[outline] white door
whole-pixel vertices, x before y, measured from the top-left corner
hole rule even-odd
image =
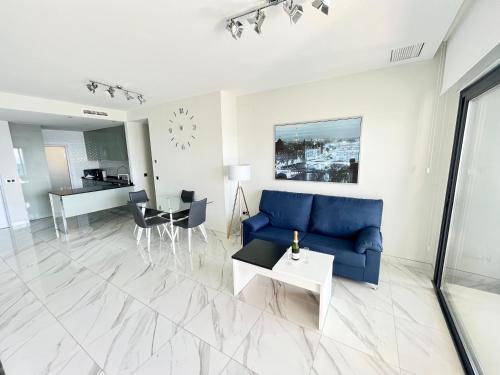
[[[9,224],[7,214],[6,200],[4,198],[3,193],[3,189],[1,185],[3,180],[1,180],[2,178],[0,175],[0,229],[4,228],[9,227]]]
[[[48,165],[49,173],[52,189],[55,190],[67,188],[71,188],[71,183],[66,152],[66,148],[63,146],[45,146],[45,152]]]

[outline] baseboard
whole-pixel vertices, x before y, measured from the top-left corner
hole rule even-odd
[[[29,221],[17,221],[19,222],[15,222],[11,223],[11,226],[13,229],[20,228],[28,227],[30,223]]]

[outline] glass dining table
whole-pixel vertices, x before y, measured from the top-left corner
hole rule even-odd
[[[162,212],[160,215],[169,219],[169,223],[165,225],[165,230],[171,240],[173,252],[175,255],[175,243],[178,238],[178,227],[175,229],[174,223],[178,221],[187,219],[189,216],[189,210],[192,202],[187,202],[181,199],[181,195],[158,195],[156,198],[156,205],[154,205],[149,202],[146,207],[155,209]],[[198,227],[199,228],[205,240],[208,241],[206,230],[203,224]],[[213,201],[208,201],[207,204],[213,203]]]

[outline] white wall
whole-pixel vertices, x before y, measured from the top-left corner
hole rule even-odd
[[[8,93],[0,92],[0,108],[14,110],[45,113],[70,116],[79,117],[97,118],[102,119],[102,116],[86,115],[83,114],[83,109],[91,109],[108,113],[108,115],[105,119],[109,120],[124,121],[126,118],[126,111],[117,110],[106,108],[92,106],[88,106],[76,103],[62,101],[28,96]]]
[[[13,151],[13,147],[8,123],[5,121],[0,121],[0,174],[1,182],[3,186],[8,206],[10,219],[13,226],[24,225],[28,223],[28,216],[25,205],[23,193],[16,167],[16,163]],[[12,179],[12,178],[16,179],[14,183],[7,183],[6,179]]]
[[[158,161],[153,163],[154,174],[160,178],[155,181],[155,190],[157,196],[168,194],[180,194],[182,189],[196,191],[196,199],[207,197],[209,201],[214,201],[207,207],[207,227],[224,232],[226,231],[225,193],[224,185],[223,149],[221,109],[221,94],[217,92],[211,94],[170,102],[158,106],[142,108],[129,112],[128,121],[139,121],[147,119],[149,123],[152,159]],[[170,142],[172,135],[168,132],[169,127],[179,127],[173,112],[179,113],[179,107],[188,110],[197,126],[195,141],[189,138],[190,133],[183,135],[176,129],[175,136],[180,140],[191,141],[192,146],[184,150],[175,147],[175,142]]]
[[[151,146],[149,132],[149,125],[145,122],[125,122],[125,128],[130,171],[131,178],[135,186],[135,191],[141,190],[145,190],[152,201],[155,199],[154,174],[151,155]],[[143,176],[146,172],[147,176]]]
[[[435,250],[428,248],[425,217],[429,204],[429,197],[424,194],[429,180],[427,172],[437,93],[438,61],[434,60],[374,71],[261,93],[238,97],[238,120],[239,162],[252,164],[252,180],[244,184],[253,214],[257,212],[261,189],[272,189],[367,198],[380,198],[384,200],[383,229],[385,254],[429,262],[434,258]],[[359,184],[342,184],[275,180],[273,171],[274,155],[274,125],[304,121],[341,118],[363,115],[359,176]]]
[[[500,44],[500,1],[496,0],[474,0],[466,11],[463,18],[452,32],[447,44],[446,60],[442,88],[443,94],[455,84],[496,46]]]
[[[227,92],[221,92],[221,114],[222,136],[224,175],[224,184],[225,204],[226,220],[230,222],[237,185],[237,181],[230,181],[228,178],[228,166],[238,164],[238,144],[237,121],[237,100],[235,95]],[[238,223],[238,219],[236,219],[236,223]]]
[[[42,134],[45,147],[46,146],[64,146],[66,149],[69,167],[71,182],[73,188],[77,188],[82,187],[82,178],[84,169],[88,169],[99,168],[99,163],[96,161],[88,161],[83,133],[82,131],[74,131],[52,130],[42,129]]]

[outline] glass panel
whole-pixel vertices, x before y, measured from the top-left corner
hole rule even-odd
[[[499,237],[500,207],[500,85],[469,102],[468,112],[450,228],[441,288],[463,341],[479,373],[496,374],[500,365],[500,357],[497,353],[500,346],[500,246]]]
[[[45,150],[52,190],[66,189],[70,189],[72,186],[69,173],[66,149],[64,146],[46,146]]]
[[[45,155],[41,128],[37,126],[10,124],[9,126],[20,180],[29,217],[30,220],[51,216],[51,212],[48,193],[50,186],[47,163]]]

